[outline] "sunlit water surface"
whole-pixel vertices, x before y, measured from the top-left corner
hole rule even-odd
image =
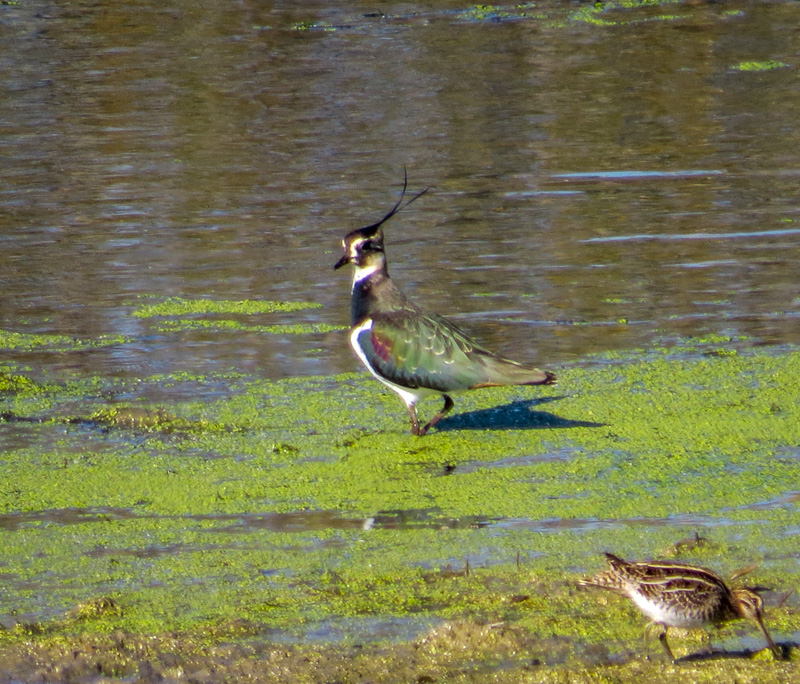
[[[86,339],[121,335],[120,343],[77,351],[0,349],[0,359],[40,376],[146,377],[159,373],[204,374],[234,370],[260,378],[327,375],[358,369],[342,330],[312,334],[273,334],[220,329],[164,331],[155,320],[132,315],[142,305],[169,297],[313,302],[323,306],[296,312],[231,318],[250,325],[349,324],[349,277],[332,269],[343,233],[379,219],[397,199],[406,166],[410,191],[432,190],[385,227],[391,272],[403,289],[423,306],[444,314],[500,352],[555,369],[605,351],[646,347],[671,336],[745,335],[747,345],[800,343],[800,155],[798,72],[800,9],[797,3],[689,3],[603,15],[606,26],[578,19],[582,3],[537,3],[536,12],[484,15],[456,2],[381,4],[382,17],[370,7],[337,3],[101,2],[57,4],[35,1],[0,6],[0,209],[0,330]],[[696,519],[617,521],[442,520],[433,512],[388,512],[366,520],[325,512],[243,516],[220,521],[220,533],[413,526],[480,526],[496,533],[519,527],[549,532],[565,526],[725,524]],[[95,516],[130,517],[130,510],[4,513],[0,529],[91,521]],[[18,448],[27,433],[5,424],[0,435]],[[770,62],[773,68],[742,69],[743,62]],[[167,386],[160,400],[178,399]]]
[[[343,332],[297,335],[212,330],[167,333],[130,313],[150,297],[311,301],[323,308],[248,318],[246,324],[349,324],[347,275],[332,270],[343,233],[379,218],[397,199],[406,165],[412,192],[431,185],[431,192],[387,225],[388,254],[395,278],[416,301],[455,320],[493,348],[549,367],[580,359],[593,352],[644,346],[665,335],[721,332],[748,336],[754,344],[800,341],[798,184],[797,11],[796,3],[669,4],[671,19],[655,9],[601,15],[618,25],[592,25],[558,3],[537,5],[537,12],[487,16],[458,4],[382,6],[383,18],[356,6],[236,3],[223,9],[189,2],[135,3],[14,4],[0,8],[3,30],[0,166],[0,326],[6,331],[68,335],[84,339],[120,334],[127,342],[82,354],[3,352],[3,357],[43,369],[128,377],[180,371],[202,373],[233,368],[267,378],[334,373],[357,368]],[[789,65],[757,72],[736,67],[760,59]]]

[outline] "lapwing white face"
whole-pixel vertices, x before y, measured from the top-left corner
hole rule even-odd
[[[363,280],[384,267],[385,259],[383,252],[383,237],[380,232],[366,237],[361,231],[354,231],[343,238],[342,244],[345,252],[333,268],[337,269],[349,263],[355,267],[353,284]]]
[[[357,237],[349,242],[345,239],[343,239],[342,244],[349,262],[358,265],[365,250],[365,245],[368,250],[370,241],[368,238],[362,237]]]

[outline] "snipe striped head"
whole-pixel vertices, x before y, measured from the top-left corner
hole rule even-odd
[[[763,624],[763,600],[755,590],[747,588],[730,589],[718,575],[707,569],[670,561],[650,561],[630,562],[606,552],[609,568],[596,576],[579,581],[579,585],[598,587],[629,597],[651,621],[645,631],[645,643],[650,632],[659,629],[658,638],[671,660],[676,660],[666,638],[669,627],[696,628],[720,624],[737,619],[748,619],[756,624],[774,655],[780,659],[781,653]]]

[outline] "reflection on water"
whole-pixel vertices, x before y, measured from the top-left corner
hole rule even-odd
[[[325,308],[247,320],[254,326],[303,323],[344,324],[349,320],[347,279],[330,268],[342,234],[381,215],[396,197],[405,164],[414,190],[431,185],[432,193],[387,226],[387,248],[394,276],[412,297],[464,324],[490,346],[551,367],[596,351],[644,346],[656,335],[731,331],[765,343],[800,342],[798,324],[798,108],[790,68],[751,73],[732,68],[745,60],[791,61],[798,51],[797,3],[690,4],[668,20],[652,8],[603,14],[614,30],[578,20],[588,12],[554,2],[537,3],[536,11],[474,11],[453,0],[430,7],[384,4],[379,15],[330,6],[241,3],[223,7],[174,0],[167,5],[147,0],[132,5],[105,1],[63,7],[24,2],[1,7],[4,30],[0,211],[0,329],[76,336],[124,335],[126,343],[77,353],[2,353],[33,368],[129,376],[186,370],[201,373],[233,367],[268,378],[356,369],[342,332],[302,335],[211,330],[164,332],[130,314],[144,295],[317,301]]]
[[[15,512],[0,515],[0,529],[12,531],[28,526],[38,526],[50,524],[66,525],[129,519],[137,517],[135,512],[126,508],[96,508],[90,509],[72,508],[54,510]]]
[[[372,530],[377,529],[476,529],[493,524],[494,519],[478,516],[455,518],[443,516],[437,509],[381,511],[372,516],[364,518],[348,517],[340,511],[301,511],[286,513],[220,514],[181,516],[181,519],[224,523],[210,531],[222,533],[250,533],[263,530],[281,533],[294,533],[311,532],[334,529]],[[0,530],[14,531],[26,527],[38,527],[50,525],[70,525],[158,517],[167,518],[171,516],[154,516],[141,514],[129,508],[102,507],[98,508],[75,508],[0,514]],[[176,552],[182,549],[176,545],[171,551]]]
[[[657,527],[661,526],[703,528],[760,523],[756,521],[745,523],[724,518],[689,514],[677,514],[662,518],[645,517],[610,519],[557,518],[540,520],[517,518],[491,518],[483,516],[466,516],[458,518],[445,516],[437,509],[412,509],[408,510],[380,511],[369,517],[349,517],[341,511],[300,511],[285,513],[210,514],[181,516],[181,519],[218,522],[219,526],[210,528],[211,532],[233,534],[251,533],[265,530],[280,533],[298,533],[331,530],[361,530],[365,532],[378,529],[401,530],[432,529],[437,530],[495,528],[501,530],[523,529],[541,532],[608,529],[623,526]],[[79,508],[8,513],[0,515],[0,530],[16,530],[26,527],[39,527],[51,524],[68,525],[161,517],[172,517],[144,515],[128,508]],[[798,500],[798,492],[792,492],[776,501],[754,504],[751,508],[764,509],[793,504]],[[185,550],[179,544],[169,548],[161,547],[160,553],[178,552]]]
[[[714,239],[725,240],[740,238],[754,239],[768,237],[776,237],[800,235],[800,228],[793,228],[762,231],[756,231],[712,234],[708,233],[694,233],[674,235],[668,234],[640,235],[634,235],[592,238],[582,241],[586,243],[653,240],[710,240]],[[703,264],[695,264],[695,266],[710,266],[719,265],[723,262],[707,262]],[[682,264],[689,269],[694,264]]]

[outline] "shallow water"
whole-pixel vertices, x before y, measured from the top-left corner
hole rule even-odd
[[[554,3],[489,12],[456,3],[384,5],[382,18],[359,7],[238,3],[224,9],[176,0],[167,6],[143,0],[134,4],[80,2],[63,8],[35,2],[2,6],[5,47],[0,76],[4,86],[0,226],[0,329],[17,332],[58,334],[87,339],[120,334],[126,342],[80,353],[6,351],[3,356],[46,370],[133,377],[180,371],[205,373],[233,368],[268,379],[357,369],[342,332],[296,335],[213,330],[165,332],[152,320],[130,316],[145,296],[313,301],[324,305],[301,313],[235,317],[240,323],[348,325],[348,278],[331,270],[343,233],[380,216],[395,201],[406,165],[412,191],[431,185],[433,191],[387,226],[391,271],[407,292],[426,306],[450,316],[502,352],[554,367],[593,352],[646,346],[661,335],[731,332],[761,343],[800,342],[797,128],[795,3],[675,4],[592,15],[590,9]],[[741,62],[771,60],[789,65],[762,71],[739,70]]]
[[[695,529],[725,525],[741,525],[741,521],[732,521],[696,515],[676,515],[665,518],[601,519],[551,519],[537,520],[517,518],[491,518],[476,516],[466,516],[458,518],[442,516],[440,511],[432,510],[417,510],[382,511],[368,518],[343,517],[340,511],[299,511],[291,513],[219,514],[181,516],[182,519],[208,521],[215,524],[210,531],[231,534],[240,534],[265,530],[294,533],[341,529],[370,531],[381,528],[395,530],[428,528],[433,530],[495,528],[502,530],[524,529],[541,533],[568,530],[612,529],[624,525],[654,527],[665,525]],[[104,523],[117,520],[149,519],[155,516],[141,515],[129,508],[80,509],[76,508],[0,514],[0,529],[13,531],[26,527],[43,527],[49,525],[81,525],[93,522]],[[780,500],[785,505],[797,501],[797,492]],[[771,501],[749,507],[758,509],[772,507]]]
[[[349,275],[332,271],[344,233],[380,218],[396,201],[406,166],[410,191],[432,190],[385,227],[392,275],[413,299],[453,319],[497,351],[553,369],[616,363],[591,354],[672,344],[677,338],[725,335],[713,353],[726,354],[756,346],[800,344],[800,230],[797,73],[800,9],[794,2],[675,3],[598,13],[584,3],[547,2],[492,11],[457,3],[383,3],[379,17],[371,7],[324,3],[236,3],[220,6],[187,2],[76,2],[63,7],[40,1],[0,6],[0,115],[0,363],[40,381],[96,378],[96,387],[55,408],[43,400],[32,416],[86,419],[76,424],[0,422],[0,452],[59,453],[63,470],[112,456],[134,471],[177,451],[178,439],[151,448],[152,435],[95,424],[85,404],[218,402],[241,392],[240,382],[323,375],[311,391],[322,391],[329,376],[360,369],[347,346]],[[228,574],[192,575],[197,557],[217,553],[243,558],[254,546],[319,558],[320,567],[334,566],[374,534],[388,546],[407,544],[413,534],[476,532],[468,559],[477,567],[510,562],[509,539],[524,539],[524,561],[581,542],[568,571],[584,572],[619,531],[635,529],[645,554],[698,530],[711,530],[724,550],[746,536],[756,553],[797,533],[797,491],[753,499],[741,506],[658,515],[450,516],[435,508],[378,507],[367,516],[332,507],[269,510],[275,500],[255,499],[247,513],[147,514],[134,503],[36,508],[11,486],[1,491],[0,532],[44,543],[72,534],[88,560],[110,571],[88,580],[86,565],[38,572],[16,558],[0,561],[2,625],[58,617],[85,596],[188,586],[228,587]],[[466,401],[440,428],[456,444],[465,434],[480,447],[469,462],[399,450],[403,467],[446,479],[559,465],[566,474],[589,467],[595,454],[566,448],[496,457],[486,425],[542,441],[552,429],[602,428],[603,422],[567,416],[569,395],[478,407]],[[323,641],[370,635],[409,638],[439,621],[426,615],[308,620],[303,637]],[[176,297],[222,302],[275,300],[319,305],[294,311],[198,313],[142,316],[142,307]],[[462,567],[461,547],[451,541],[442,556],[408,561],[415,567]],[[343,382],[344,403],[374,415],[381,393],[371,386],[369,406]],[[252,444],[277,440],[293,418],[249,434]],[[218,457],[205,445],[177,464],[190,470]],[[258,567],[258,580],[293,572],[279,565]],[[641,474],[658,492],[671,490],[644,465]],[[247,444],[235,459],[266,458]],[[796,441],[775,457],[797,460]],[[725,648],[759,647],[736,638],[725,641]],[[377,425],[356,415],[353,432]],[[767,517],[777,540],[758,535]],[[392,396],[380,421],[400,408]],[[349,458],[341,449],[314,458]],[[276,628],[269,639],[296,638]],[[67,338],[17,338],[16,333]],[[399,430],[389,419],[378,429]]]

